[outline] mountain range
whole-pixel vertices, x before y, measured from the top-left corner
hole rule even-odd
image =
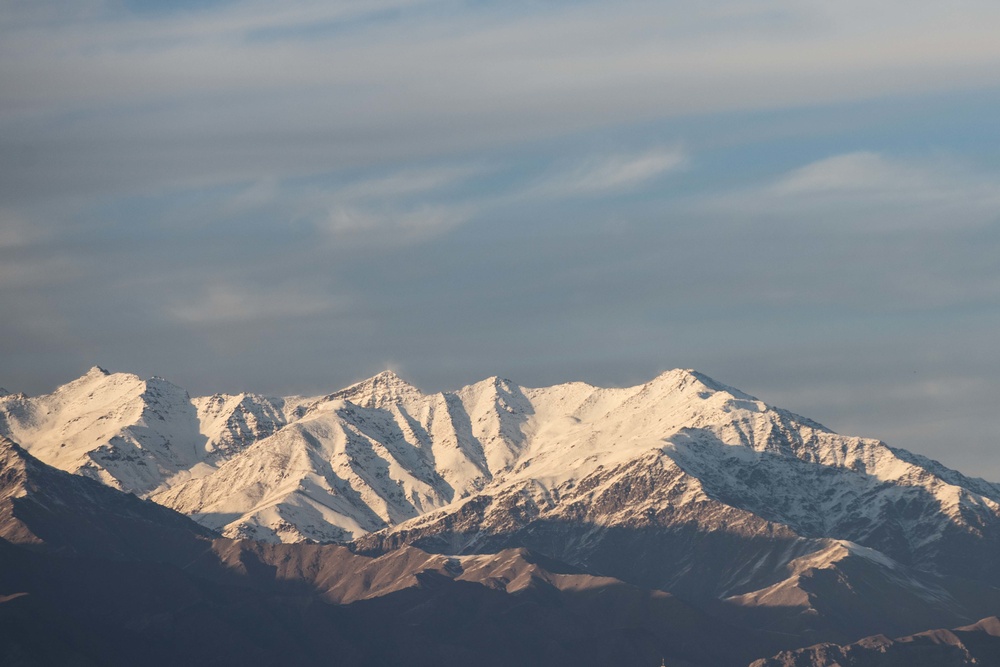
[[[366,630],[335,639],[348,664],[378,664],[387,658],[359,640],[379,614],[418,619],[419,628],[455,616],[446,605],[461,597],[473,618],[522,638],[523,655],[494,647],[492,656],[525,664],[658,664],[658,655],[688,665],[767,665],[884,664],[846,661],[870,652],[931,651],[956,642],[897,639],[936,628],[966,627],[1000,613],[1000,485],[964,475],[923,457],[872,439],[845,436],[691,370],[673,370],[633,388],[598,388],[580,382],[530,389],[496,377],[450,392],[425,394],[389,371],[327,395],[278,398],[247,394],[194,397],[166,380],[95,369],[43,397],[0,392],[0,435],[4,436],[2,528],[8,570],[0,610],[47,620],[60,599],[31,568],[71,568],[66,562],[131,562],[138,568],[166,568],[215,605],[233,640],[246,640],[247,628],[228,616],[245,595],[255,608],[293,623],[285,604],[323,611],[292,625],[318,629],[297,639],[305,651],[323,651],[322,619],[333,617]],[[503,637],[472,627],[389,633],[381,648],[404,652],[420,644],[421,664],[465,664]],[[973,628],[961,664],[976,664],[977,638],[994,636],[988,619]],[[535,605],[530,627],[505,616],[519,604]],[[146,602],[122,593],[115,603],[144,611]],[[282,659],[281,651],[267,644],[259,655]]]

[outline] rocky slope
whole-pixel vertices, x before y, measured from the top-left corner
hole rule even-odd
[[[951,630],[931,630],[891,640],[882,635],[867,638],[846,646],[826,644],[793,651],[786,651],[772,658],[754,661],[750,667],[975,667],[1000,664],[1000,619],[993,616],[971,625]]]

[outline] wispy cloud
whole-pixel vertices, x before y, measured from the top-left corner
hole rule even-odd
[[[478,215],[510,204],[523,204],[539,198],[552,199],[593,198],[610,196],[646,187],[665,174],[684,168],[689,158],[681,149],[658,149],[638,152],[593,155],[572,165],[555,165],[540,179],[527,185],[508,184],[502,188],[491,188],[488,193],[464,193],[460,190],[467,183],[496,170],[480,165],[446,165],[419,169],[410,168],[371,178],[354,181],[333,189],[311,195],[324,213],[309,215],[321,229],[338,237],[365,236],[402,242],[422,239],[464,224]]]
[[[994,222],[1000,219],[1000,174],[981,173],[948,159],[900,159],[872,152],[855,152],[822,159],[793,170],[773,181],[756,188],[709,198],[700,207],[744,219],[748,217],[775,222],[793,222],[797,224],[825,224],[831,229],[885,231],[901,229],[943,229]]]
[[[327,313],[338,307],[337,301],[329,296],[305,293],[295,288],[281,289],[256,286],[218,283],[207,286],[199,295],[176,302],[166,310],[175,319],[185,323],[199,325],[229,323],[244,323],[302,317]]]
[[[458,185],[486,171],[481,166],[458,165],[417,169],[405,169],[382,176],[352,182],[336,190],[335,196],[338,201],[356,201],[360,200],[379,201],[437,192]]]
[[[469,220],[483,206],[463,199],[456,189],[486,171],[481,165],[447,165],[421,168],[408,168],[373,177],[355,180],[331,189],[313,189],[306,197],[307,217],[322,231],[342,239],[374,239],[379,241],[406,242],[422,239],[458,226]]]
[[[956,178],[955,169],[944,164],[930,164],[893,159],[874,152],[857,152],[825,158],[794,170],[778,180],[770,189],[773,195],[787,197],[827,195],[847,197],[854,196],[894,197],[918,196],[931,197],[948,195],[957,183],[969,183],[967,178]]]
[[[471,205],[420,205],[409,208],[367,208],[336,205],[330,212],[325,225],[327,231],[339,237],[360,236],[371,238],[374,233],[379,240],[389,239],[395,242],[406,242],[422,239],[458,226],[468,221],[478,209]]]
[[[529,190],[527,194],[558,197],[571,196],[598,196],[635,189],[669,172],[683,168],[689,159],[681,149],[654,150],[641,153],[605,155],[592,157],[574,168],[550,174]]]
[[[280,185],[275,177],[263,177],[250,184],[225,201],[222,206],[222,214],[233,215],[263,209],[273,203],[279,197]]]

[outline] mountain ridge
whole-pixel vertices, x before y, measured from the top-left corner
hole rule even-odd
[[[879,667],[887,665],[904,665],[908,667],[968,667],[1000,663],[1000,619],[992,615],[970,625],[949,630],[945,629],[928,630],[917,634],[891,639],[882,634],[865,638],[846,646],[823,644],[796,650],[784,651],[772,658],[756,660],[749,667]]]
[[[844,646],[876,632],[899,637],[931,627],[957,627],[1000,610],[1000,574],[994,566],[1000,549],[1000,485],[967,476],[924,457],[873,439],[846,436],[690,369],[673,369],[634,387],[602,388],[579,382],[532,389],[495,376],[450,392],[424,393],[390,371],[322,396],[274,398],[248,393],[195,397],[165,380],[95,369],[43,397],[0,396],[0,435],[21,438],[25,447],[3,446],[77,474],[42,484],[132,491],[141,507],[181,512],[203,526],[198,549],[208,556],[207,573],[244,571],[255,580],[271,570],[318,586],[322,572],[360,575],[363,589],[323,589],[343,603],[369,585],[409,600],[411,588],[447,579],[462,589],[465,567],[480,568],[484,581],[533,581],[543,589],[558,582],[522,563],[507,576],[487,574],[512,554],[538,554],[571,570],[644,591],[662,591],[731,626],[794,636],[797,647],[822,641]],[[49,532],[73,534],[73,523],[103,523],[86,513]],[[11,535],[31,542],[14,521]],[[44,493],[33,506],[43,519]],[[370,560],[382,579],[368,579]]]
[[[529,545],[557,551],[558,558],[585,566],[596,560],[608,568],[612,546],[601,546],[616,529],[656,536],[649,552],[680,554],[669,576],[613,567],[613,574],[640,583],[712,597],[745,596],[782,582],[793,561],[841,539],[878,551],[895,563],[935,576],[968,575],[1000,585],[992,564],[1000,521],[1000,485],[968,477],[921,456],[869,439],[838,435],[821,424],[779,408],[693,370],[676,368],[635,387],[601,388],[579,382],[529,389],[495,376],[452,392],[423,393],[390,370],[320,397],[270,398],[248,393],[194,398],[167,381],[95,369],[41,398],[0,397],[0,432],[20,437],[29,451],[50,463],[137,493],[184,513],[228,537],[284,541],[353,542],[360,552],[378,553],[410,543],[453,554]],[[750,570],[738,559],[717,565],[718,587],[695,586],[683,576],[702,552],[680,537],[691,531],[716,533],[741,544],[762,544],[754,557],[764,564]],[[795,545],[776,554],[774,544]]]

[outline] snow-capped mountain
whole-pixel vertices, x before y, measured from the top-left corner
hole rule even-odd
[[[844,436],[690,370],[669,371],[636,388],[600,388],[577,382],[534,390],[494,377],[453,392],[425,394],[389,371],[329,395],[311,398],[269,398],[248,394],[191,398],[175,384],[97,369],[43,397],[0,397],[0,430],[45,462],[149,497],[227,535],[275,541],[355,541],[359,550],[378,553],[407,543],[450,554],[491,552],[526,545],[570,562],[651,586],[726,599],[766,590],[795,575],[796,562],[844,543],[875,550],[895,565],[938,576],[958,574],[1000,584],[993,564],[1000,547],[1000,486],[960,474],[930,460],[870,439]]]
[[[54,393],[34,398],[19,394],[0,397],[0,433],[25,446],[33,455],[58,468],[96,478],[114,487],[144,495],[166,483],[203,474],[256,439],[269,435],[286,422],[280,410],[283,402],[251,395],[215,396],[192,401],[186,391],[159,377],[144,380],[133,374],[111,373],[97,366],[80,378],[58,388]]]
[[[7,396],[0,400],[0,430],[14,441],[29,444],[25,447],[53,466],[99,479],[110,485],[139,493],[150,491],[178,472],[188,470],[205,460],[203,439],[199,437],[194,408],[184,390],[159,378],[144,380],[134,375],[110,373],[96,366],[82,377],[59,388],[51,394],[31,399],[21,394]]]
[[[16,535],[45,524],[46,508],[66,503],[42,487],[77,489],[77,485],[36,470],[22,479],[27,453],[50,465],[91,478],[71,504],[87,508],[98,481],[146,498],[113,502],[144,517],[158,502],[229,538],[252,538],[262,543],[219,541],[227,570],[276,568],[332,594],[347,554],[378,557],[381,586],[396,590],[392,572],[407,572],[409,585],[423,586],[421,569],[396,568],[417,552],[417,561],[464,582],[458,573],[524,548],[593,577],[611,577],[627,586],[672,592],[730,626],[776,632],[774,646],[794,647],[825,640],[844,645],[877,632],[899,636],[931,627],[957,627],[1000,610],[1000,487],[873,439],[844,436],[690,370],[673,370],[633,388],[599,388],[581,382],[530,389],[496,377],[454,391],[425,394],[390,371],[324,396],[274,398],[246,394],[193,397],[167,381],[96,369],[44,396],[0,395],[0,433],[24,446],[5,446],[4,477],[34,500],[11,497],[4,524]],[[86,518],[65,520],[51,534],[72,533],[76,524],[99,524],[104,512],[87,510]],[[351,550],[291,544],[302,541],[347,543]],[[375,584],[365,575],[356,593]],[[26,510],[40,514],[22,525]]]
[[[305,405],[292,423],[219,466],[216,473],[170,487],[154,497],[157,501],[185,512],[228,535],[290,541],[304,539],[345,541],[410,519],[480,491],[513,464],[524,441],[519,425],[531,408],[517,387],[495,378],[467,387],[456,393],[425,395],[389,371],[373,378]]]

